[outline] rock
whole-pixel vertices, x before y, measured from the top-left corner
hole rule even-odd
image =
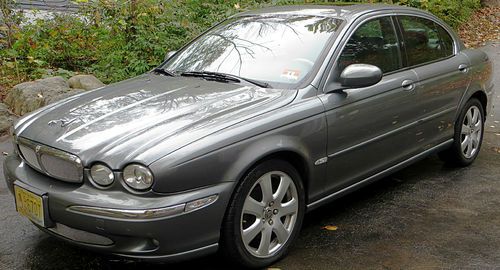
[[[18,117],[10,112],[7,105],[3,103],[0,103],[0,134],[5,134],[3,133],[8,132],[12,124]]]
[[[88,90],[92,90],[101,87],[105,85],[98,79],[95,76],[91,75],[76,75],[72,77],[68,80],[68,81],[71,88]]]
[[[35,81],[22,83],[14,86],[5,98],[4,102],[10,107],[15,114],[19,115],[23,115],[44,106],[82,92],[104,86],[105,85],[92,75],[77,75],[72,77],[67,81],[63,78],[59,76],[36,80]]]
[[[15,114],[19,115],[23,115],[46,105],[49,101],[53,101],[55,97],[73,91],[69,87],[69,85],[64,78],[58,76],[44,79],[40,79],[35,81],[22,83],[14,86],[5,98],[4,102],[10,107]]]

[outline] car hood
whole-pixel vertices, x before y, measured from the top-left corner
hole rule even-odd
[[[86,165],[96,161],[104,162],[115,168],[120,168],[129,162],[139,162],[148,164],[186,145],[227,127],[255,116],[275,109],[290,103],[296,95],[296,90],[271,89],[234,84],[206,81],[198,78],[170,77],[148,73],[135,78],[68,98],[31,114],[18,123],[15,132],[19,136],[78,155]]]

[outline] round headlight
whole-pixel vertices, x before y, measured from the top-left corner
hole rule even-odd
[[[137,190],[143,190],[147,189],[151,187],[153,183],[153,176],[151,172],[147,167],[137,164],[130,164],[124,168],[123,173],[123,177],[126,184],[130,187]]]
[[[107,165],[100,164],[96,164],[91,167],[90,171],[90,175],[91,175],[93,181],[102,186],[108,186],[113,183],[114,179],[114,175],[111,169],[106,166]]]

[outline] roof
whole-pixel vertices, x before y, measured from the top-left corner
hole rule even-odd
[[[74,3],[70,0],[17,0],[13,2],[13,6],[18,9],[27,9],[29,10],[34,9],[38,10],[57,11],[73,11],[73,12],[78,10],[78,5]]]
[[[378,4],[353,4],[351,5],[303,5],[281,6],[276,6],[259,9],[245,12],[237,14],[236,16],[261,15],[283,14],[298,15],[313,15],[340,18],[348,18],[357,16],[370,11],[385,10],[415,11],[424,12],[424,11],[414,8],[396,5]]]

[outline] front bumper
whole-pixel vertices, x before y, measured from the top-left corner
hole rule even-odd
[[[100,190],[94,187],[89,183],[77,184],[67,183],[53,179],[34,170],[27,166],[19,157],[13,155],[7,157],[4,163],[4,173],[7,184],[12,192],[14,183],[22,187],[44,192],[48,197],[48,210],[51,227],[41,229],[53,235],[76,245],[99,252],[137,259],[165,261],[181,260],[216,252],[222,221],[234,184],[233,182],[226,182],[196,190],[173,194],[157,194],[150,196],[135,195],[125,191],[109,190]],[[179,212],[179,206],[188,202],[217,195],[217,199],[206,206],[190,212]],[[121,210],[125,213],[138,213],[144,215],[112,215],[106,213],[78,211],[81,206],[87,209],[102,209]],[[173,209],[177,211],[172,215],[167,210],[167,215],[150,216],[151,209]]]

